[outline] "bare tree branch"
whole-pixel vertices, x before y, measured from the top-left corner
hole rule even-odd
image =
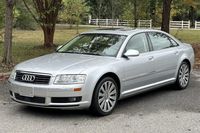
[[[25,0],[23,0],[23,2],[25,6],[35,21],[42,27],[41,23],[39,21],[32,11],[31,10]]]

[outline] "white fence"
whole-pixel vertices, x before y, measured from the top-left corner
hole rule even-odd
[[[127,26],[134,25],[135,21],[133,20],[134,21],[129,20],[125,20],[113,19],[89,19],[89,24],[93,25],[97,25],[98,27],[98,25],[105,26]],[[138,20],[137,22],[137,26],[140,27],[152,28],[152,20]]]
[[[200,29],[200,22],[196,21],[195,22],[195,29]]]
[[[133,19],[132,21],[130,20],[111,19],[89,19],[89,23],[90,25],[103,26],[134,26],[135,21]],[[191,29],[191,22],[189,21],[170,21],[170,28],[173,29]],[[152,28],[152,20],[138,20],[137,23],[138,28]],[[195,21],[195,27],[193,28],[198,29],[200,30],[200,21]]]
[[[170,21],[170,28],[175,28],[186,29],[184,28],[189,29],[190,29],[190,21]]]

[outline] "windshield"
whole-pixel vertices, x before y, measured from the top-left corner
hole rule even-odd
[[[57,52],[64,53],[70,53],[83,54],[87,54],[105,56],[116,56],[120,48],[126,37],[127,36],[122,35],[104,34],[82,34],[76,37],[72,40],[59,49]]]

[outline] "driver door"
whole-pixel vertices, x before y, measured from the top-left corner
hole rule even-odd
[[[124,59],[124,68],[125,76],[124,80],[125,86],[123,92],[124,90],[124,94],[126,93],[130,93],[130,92],[142,89],[146,85],[154,83],[154,80],[153,75],[155,70],[154,63],[154,59],[150,52],[149,51],[149,45],[147,39],[146,33],[141,33],[136,35],[135,35],[129,40],[125,49],[125,52],[131,49],[137,50],[141,53],[140,54],[139,56],[132,57],[128,57],[128,59]]]

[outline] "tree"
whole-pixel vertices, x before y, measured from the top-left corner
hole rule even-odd
[[[1,1],[0,2],[0,30],[2,28],[4,24],[4,20],[5,8],[5,1],[3,0]]]
[[[166,32],[169,33],[169,28],[170,18],[171,4],[172,0],[163,0],[163,6],[162,21],[161,30]]]
[[[85,0],[65,0],[63,1],[64,3],[64,9],[63,7],[61,14],[60,12],[59,18],[60,20],[68,22],[70,24],[70,28],[72,28],[72,24],[76,23],[77,33],[79,32],[79,25],[81,21],[81,17],[85,15],[89,10],[89,7],[86,5]]]
[[[137,22],[138,18],[137,11],[137,0],[133,0],[134,10],[133,15],[134,13],[134,26],[137,27]]]
[[[6,7],[5,14],[5,31],[4,40],[5,38],[4,43],[4,52],[3,59],[2,63],[7,65],[11,65],[12,63],[12,34],[13,18],[13,9],[15,2],[15,0],[5,0]]]
[[[103,1],[101,0],[96,0],[98,8],[98,16],[99,20],[101,17],[101,12]]]
[[[14,28],[19,28],[25,30],[35,30],[37,25],[36,23],[30,14],[27,13],[27,10],[23,2],[20,1],[16,1],[15,8],[14,17],[15,19],[14,24]],[[29,1],[28,4],[29,5],[32,5],[31,1]],[[31,6],[29,7],[33,8]]]
[[[90,7],[91,11],[90,9],[90,14],[91,14],[93,18],[105,19],[108,18],[118,18],[120,17],[122,12],[123,12],[124,7],[124,3],[127,3],[124,1],[129,1],[127,0],[85,0],[87,4]]]
[[[62,4],[62,0],[32,0],[35,11],[31,10],[31,9],[27,3],[27,1],[25,0],[23,0],[24,4],[36,22],[39,24],[43,31],[44,35],[44,47],[50,47],[54,46],[53,39],[54,41],[54,36],[56,21],[57,21],[58,13],[61,8]]]
[[[198,0],[184,0],[184,4],[188,6],[189,6],[189,12],[188,17],[189,15],[189,19],[192,23],[192,26],[194,26],[195,20],[195,15],[197,11],[196,10],[196,9],[199,4],[197,1]]]
[[[152,18],[153,26],[155,26],[156,14],[156,6],[157,0],[149,0],[149,13],[151,20]]]

